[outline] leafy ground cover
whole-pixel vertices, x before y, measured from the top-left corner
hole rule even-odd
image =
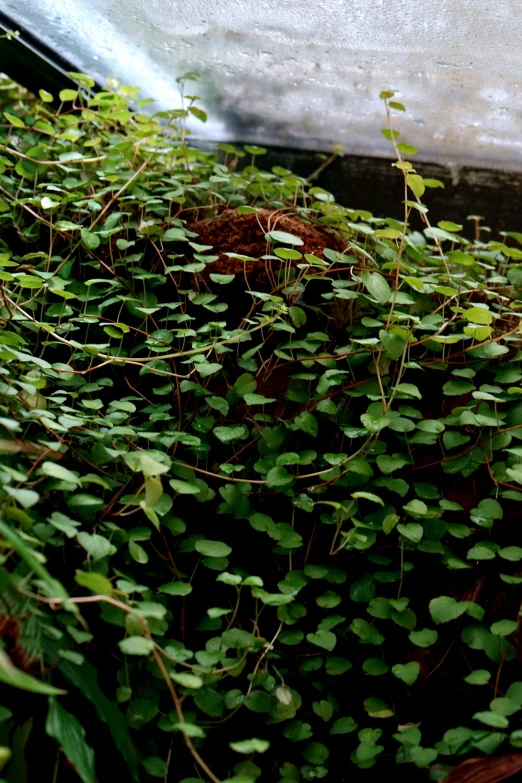
[[[374,217],[362,205],[342,206],[329,193],[282,168],[262,169],[263,148],[220,144],[212,154],[189,146],[186,117],[206,118],[190,90],[195,75],[182,76],[183,109],[149,115],[134,89],[118,85],[97,94],[89,77],[75,73],[79,89],[33,96],[5,79],[1,84],[0,177],[0,682],[0,761],[5,781],[133,781],[283,783],[320,779],[372,781],[399,770],[403,780],[502,780],[520,771],[522,742],[519,619],[522,548],[519,526],[522,476],[521,234],[507,231],[494,238],[477,216],[465,227],[448,220],[430,225],[427,194],[442,183],[421,177],[411,162],[417,150],[400,140],[391,117],[405,109],[390,92],[382,95],[389,124],[384,131],[397,157],[389,175],[404,179],[404,199],[389,218]]]

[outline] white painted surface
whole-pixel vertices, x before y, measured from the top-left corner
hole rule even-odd
[[[449,163],[464,163],[522,169],[522,0],[305,0],[4,0],[2,10],[102,83],[110,76],[142,88],[142,96],[156,98],[158,108],[171,108],[179,102],[174,78],[191,69],[203,74],[197,89],[210,116],[206,126],[194,125],[196,135],[211,140],[238,140],[327,150],[340,141],[347,153],[378,155],[390,154],[379,129],[384,126],[384,111],[378,96],[381,89],[393,89],[409,111],[395,122],[405,140],[421,148],[423,158]]]

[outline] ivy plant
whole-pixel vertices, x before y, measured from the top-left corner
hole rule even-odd
[[[189,145],[187,118],[205,119],[188,73],[179,79],[183,107],[151,115],[134,89],[115,83],[96,93],[92,78],[72,73],[78,89],[32,95],[5,78],[1,84],[0,177],[0,764],[5,781],[103,782],[108,780],[232,783],[373,780],[399,766],[421,780],[441,781],[465,760],[510,754],[522,746],[522,688],[518,651],[522,545],[518,531],[522,490],[522,234],[508,230],[493,238],[477,216],[465,227],[449,219],[432,226],[427,205],[429,189],[443,185],[418,173],[414,147],[401,141],[393,117],[405,109],[389,91],[382,94],[394,160],[389,173],[404,183],[404,198],[388,219],[336,202],[332,194],[283,168],[262,169],[263,148],[220,144],[211,153]]]

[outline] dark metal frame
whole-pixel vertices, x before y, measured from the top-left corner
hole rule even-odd
[[[35,35],[24,29],[0,10],[0,35],[4,36],[8,33],[19,32],[19,35],[8,38],[3,36],[0,40],[0,71],[8,75],[14,80],[36,94],[41,87],[56,96],[62,88],[77,88],[77,83],[68,75],[68,71],[76,71],[74,65],[59,55],[39,40]]]

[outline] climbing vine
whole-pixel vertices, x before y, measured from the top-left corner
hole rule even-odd
[[[417,149],[401,141],[393,119],[405,109],[389,91],[381,94],[389,124],[383,131],[396,155],[389,176],[404,178],[404,200],[388,219],[337,202],[330,193],[281,167],[263,170],[261,147],[220,144],[210,153],[189,145],[188,117],[206,120],[196,95],[188,95],[197,75],[181,76],[182,109],[151,114],[134,89],[115,84],[97,93],[89,76],[73,74],[79,89],[32,95],[6,79],[1,83],[0,176],[0,725],[0,760],[5,781],[109,781],[115,773],[123,780],[232,783],[368,780],[399,767],[411,780],[459,780],[459,769],[519,771],[522,742],[519,620],[522,547],[518,527],[522,479],[522,355],[521,348],[522,234],[506,231],[495,239],[476,217],[465,227],[448,220],[431,225],[428,191],[443,184],[423,177],[412,163]]]

